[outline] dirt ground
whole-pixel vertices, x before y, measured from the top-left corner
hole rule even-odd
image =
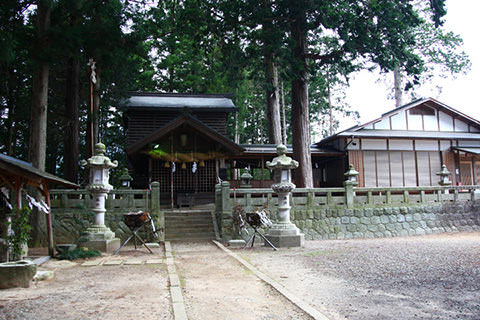
[[[351,240],[307,241],[304,248],[281,249],[277,252],[261,246],[250,250],[231,249],[239,255],[331,319],[480,319],[480,233],[457,233],[403,238]],[[55,279],[35,283],[29,288],[0,290],[0,319],[173,319],[166,263],[154,264],[83,267],[79,263],[51,260],[41,268],[55,270]],[[310,319],[304,313],[242,266],[211,243],[179,243],[172,243],[173,255],[183,291],[187,314],[190,319]],[[127,249],[118,256],[104,256],[100,258],[106,261],[119,259],[129,262],[164,257],[158,248],[154,257],[146,252]]]
[[[0,319],[27,319],[31,320],[52,319],[109,319],[113,320],[134,319],[172,319],[166,268],[165,264],[106,266],[96,266],[88,267],[80,266],[83,260],[74,263],[67,261],[50,260],[39,269],[56,271],[54,280],[34,282],[30,288],[17,288],[0,290]],[[137,260],[144,260],[154,258],[144,250],[135,251],[127,250],[114,257],[110,256],[104,256],[96,259],[110,260],[114,259]],[[157,248],[155,258],[161,258]]]
[[[305,301],[332,319],[480,319],[480,233],[460,233],[400,238],[352,240],[307,241],[305,248],[285,249],[276,252],[266,248],[258,248],[246,251],[235,251],[263,272],[269,275]]]

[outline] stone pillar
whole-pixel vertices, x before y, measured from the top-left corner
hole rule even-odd
[[[221,236],[223,241],[227,242],[233,239],[233,224],[232,209],[230,205],[230,185],[228,181],[223,181],[220,185],[220,195],[219,202],[220,206],[221,228]]]
[[[275,247],[300,247],[304,245],[304,235],[300,233],[300,231],[290,220],[290,195],[292,190],[296,187],[291,181],[291,169],[296,169],[299,163],[286,155],[287,147],[281,144],[277,146],[277,152],[278,156],[273,159],[272,162],[267,162],[266,167],[274,171],[274,183],[272,186],[273,191],[278,194],[278,206],[277,221],[268,231],[266,237]]]
[[[159,182],[151,182],[151,209],[152,217],[157,227],[157,231],[159,234],[159,241],[165,241],[165,223],[164,212],[160,210],[160,186]]]
[[[93,206],[92,210],[95,214],[95,223],[84,232],[78,241],[78,246],[98,250],[104,252],[112,252],[119,248],[120,244],[120,239],[116,238],[114,233],[105,224],[105,199],[109,191],[113,189],[109,182],[109,169],[117,167],[117,161],[112,161],[104,155],[106,150],[105,145],[98,142],[95,146],[95,155],[87,160],[82,161],[81,165],[90,169],[89,184],[87,188],[93,198]]]

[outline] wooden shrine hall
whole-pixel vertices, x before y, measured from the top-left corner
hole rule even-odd
[[[186,197],[193,199],[196,204],[213,202],[216,182],[228,180],[234,188],[240,184],[236,170],[248,167],[254,178],[251,184],[255,187],[267,187],[271,186],[270,173],[264,166],[266,161],[270,161],[276,154],[276,145],[240,145],[227,138],[227,120],[230,113],[238,111],[232,101],[233,95],[206,95],[149,93],[134,93],[125,103],[124,115],[127,137],[127,151],[133,188],[147,188],[152,181],[160,182],[161,203],[178,204]],[[321,163],[336,160],[344,154],[312,146],[312,158],[314,173]],[[336,171],[343,176],[343,166]]]

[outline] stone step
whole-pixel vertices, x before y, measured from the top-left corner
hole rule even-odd
[[[214,231],[211,211],[201,210],[177,210],[173,212],[165,212],[165,240],[208,240],[215,239],[215,235]]]
[[[165,240],[172,241],[172,240],[179,241],[184,241],[203,240],[210,240],[215,239],[215,235],[214,234],[200,235],[187,235],[181,234],[183,235],[177,235],[165,236]]]
[[[198,220],[203,220],[212,219],[212,216],[210,215],[204,215],[198,216],[200,215],[195,215],[193,216],[165,216],[165,220],[193,220],[191,221]]]

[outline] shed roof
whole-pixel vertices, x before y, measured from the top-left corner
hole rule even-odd
[[[12,157],[0,153],[0,170],[4,172],[8,173],[9,176],[13,175],[18,176],[31,181],[38,182],[45,182],[55,184],[59,184],[67,187],[78,188],[79,186],[74,183],[51,174],[37,168],[33,167],[31,163]]]
[[[232,101],[233,95],[227,94],[189,94],[167,93],[132,93],[129,99],[123,104],[128,108],[146,108],[150,109],[155,108],[182,109],[182,108],[197,109],[208,111],[236,111],[236,108]]]

